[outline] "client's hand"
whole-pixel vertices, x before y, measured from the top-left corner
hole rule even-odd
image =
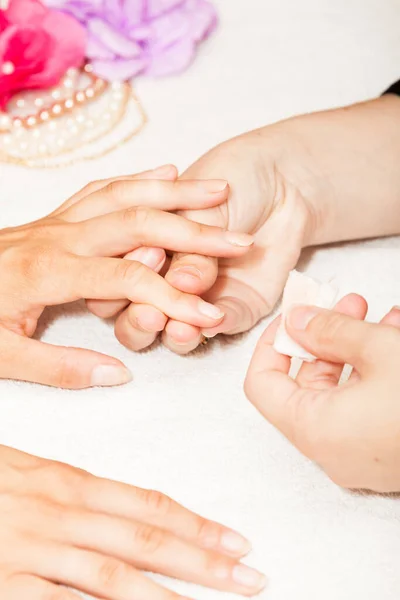
[[[368,489],[381,492],[400,491],[400,405],[399,398],[400,376],[400,310],[395,308],[377,325],[361,322],[366,313],[366,303],[361,297],[351,295],[339,302],[335,313],[311,307],[293,308],[286,323],[291,337],[320,359],[313,364],[303,364],[295,381],[289,377],[290,359],[277,353],[272,347],[278,322],[274,322],[266,331],[259,342],[250,366],[245,385],[246,394],[259,411],[307,456],[318,463],[333,481],[344,487]],[[350,364],[354,370],[348,382],[338,385],[344,363]]]
[[[212,327],[223,319],[223,311],[193,295],[179,291],[154,271],[160,270],[165,258],[164,249],[219,256],[241,257],[252,243],[252,237],[194,223],[168,212],[186,207],[199,208],[215,206],[227,199],[227,184],[222,181],[162,181],[155,178],[165,175],[165,171],[91,184],[49,216],[30,224],[0,230],[0,378],[19,379],[68,388],[80,388],[99,385],[115,385],[130,381],[130,373],[118,360],[88,350],[50,346],[30,338],[35,332],[38,320],[46,306],[74,301],[82,298],[112,300],[127,298],[131,301],[149,305],[171,318],[200,327]],[[140,248],[128,261],[117,257]],[[171,167],[172,178],[176,178],[176,170]],[[153,247],[147,251],[143,246]]]
[[[173,600],[181,597],[150,580],[140,570],[156,572],[221,590],[247,595],[256,594],[265,584],[264,576],[238,562],[250,549],[250,544],[238,534],[214,522],[201,518],[160,493],[94,477],[88,473],[64,464],[48,461],[0,445],[0,597],[4,600],[79,600],[80,596],[66,589],[64,585],[105,600]]]
[[[246,134],[222,144],[204,156],[184,173],[184,178],[222,177],[230,183],[229,199],[221,205],[203,210],[187,210],[182,214],[195,221],[254,234],[256,242],[251,252],[233,260],[231,256],[218,261],[214,258],[184,253],[174,257],[165,279],[179,290],[201,295],[221,308],[226,316],[216,326],[203,328],[203,333],[211,337],[221,332],[233,334],[247,330],[269,313],[281,294],[289,272],[297,263],[302,247],[347,239],[354,239],[400,233],[400,171],[397,164],[400,151],[400,99],[390,95],[373,101],[341,109],[296,117]],[[177,352],[185,353],[196,347],[201,338],[201,329],[194,323],[180,323],[139,304],[128,309],[129,321],[122,313],[116,333],[120,340],[131,349],[140,349],[152,343],[162,323],[166,324],[163,338],[166,345]],[[112,316],[105,308],[96,313],[103,316]],[[146,332],[136,325],[146,320]]]

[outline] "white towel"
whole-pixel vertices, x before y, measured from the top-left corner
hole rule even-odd
[[[121,358],[134,372],[135,380],[124,388],[70,392],[12,382],[0,382],[0,442],[26,451],[62,460],[102,475],[147,487],[160,489],[197,511],[243,531],[255,544],[249,563],[267,573],[271,584],[261,596],[267,600],[398,600],[400,587],[400,499],[348,493],[333,485],[316,466],[303,457],[257,414],[245,398],[241,387],[254,346],[266,323],[244,336],[214,342],[191,357],[179,358],[161,347],[142,354],[132,354],[116,343],[111,326],[89,315],[79,305],[46,312],[44,340],[93,348]],[[32,171],[0,165],[0,226],[29,220],[54,207],[89,180],[174,161],[182,168],[218,141],[245,130],[294,114],[373,97],[400,76],[400,0],[219,0],[214,0],[221,12],[221,26],[215,37],[204,45],[194,65],[184,76],[158,81],[141,81],[136,89],[149,115],[149,124],[141,135],[105,159],[57,171]],[[400,240],[392,239],[329,248],[307,253],[299,268],[324,282],[335,275],[341,294],[352,291],[364,293],[371,304],[371,318],[379,318],[394,304],[400,304]],[[173,589],[203,600],[221,599],[221,594],[176,582],[167,582]]]

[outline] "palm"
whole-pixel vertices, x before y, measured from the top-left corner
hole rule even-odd
[[[241,231],[255,235],[256,242],[253,251],[240,260],[223,259],[219,261],[218,276],[214,285],[206,295],[213,301],[228,297],[231,304],[240,315],[231,328],[226,328],[224,332],[231,333],[247,330],[271,311],[281,293],[289,271],[297,264],[302,244],[302,231],[303,205],[296,190],[287,184],[283,175],[277,171],[274,159],[267,162],[253,142],[254,133],[223,144],[206,154],[186,171],[183,177],[192,179],[223,178],[229,182],[231,190],[229,201],[220,207],[201,211],[184,211],[184,216],[194,220],[236,231]]]

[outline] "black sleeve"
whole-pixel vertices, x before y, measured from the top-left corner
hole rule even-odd
[[[383,95],[388,94],[394,94],[400,96],[400,80],[399,80],[391,86],[385,91]]]

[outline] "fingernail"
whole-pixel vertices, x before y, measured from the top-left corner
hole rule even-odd
[[[227,185],[228,185],[226,180],[202,180],[196,182],[199,187],[205,191],[211,193],[216,193],[224,191],[227,187]]]
[[[287,317],[287,322],[289,326],[296,330],[305,330],[312,319],[316,317],[320,313],[320,309],[309,307],[294,307],[290,312]]]
[[[256,590],[260,590],[265,587],[267,581],[265,575],[243,564],[239,564],[234,567],[232,574],[233,580],[239,585],[247,588]]]
[[[165,164],[167,165],[163,165],[156,168],[152,171],[154,175],[165,175],[175,168],[174,165],[170,164]]]
[[[154,249],[142,247],[135,252],[134,259],[136,261],[147,266],[153,270],[155,270],[164,262],[165,258],[165,253],[160,249]]]
[[[251,235],[245,233],[241,233],[228,231],[225,234],[225,238],[227,242],[233,245],[243,247],[247,247],[251,246],[254,242],[254,237]]]
[[[110,386],[119,385],[127,383],[132,380],[132,376],[129,370],[124,367],[120,366],[112,365],[100,365],[95,367],[91,375],[91,386]]]
[[[213,338],[218,335],[218,333],[210,332],[202,330],[202,334],[205,338],[209,339]]]
[[[193,277],[197,279],[201,279],[202,277],[202,272],[198,269],[196,267],[190,266],[186,266],[184,267],[180,267],[173,270],[172,273],[176,273],[186,275]]]
[[[219,308],[213,305],[208,303],[201,300],[198,304],[198,306],[199,312],[205,316],[215,320],[219,320],[219,319],[223,318],[224,314]]]
[[[242,556],[248,553],[251,549],[251,545],[249,541],[245,538],[236,532],[232,531],[227,531],[222,534],[220,542],[222,548],[227,551],[233,554]]]

